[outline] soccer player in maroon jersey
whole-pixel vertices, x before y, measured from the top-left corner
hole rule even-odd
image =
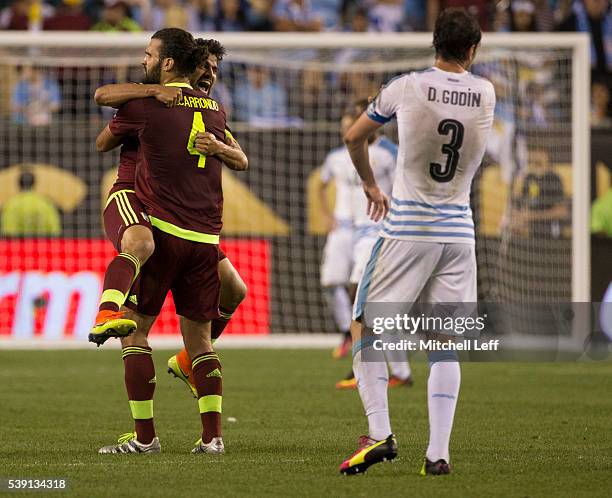
[[[177,106],[168,108],[153,98],[133,99],[120,108],[102,139],[116,145],[125,137],[139,138],[141,151],[136,177],[136,195],[143,204],[154,231],[155,251],[142,270],[134,292],[136,303],[126,303],[134,310],[130,315],[139,326],[133,334],[122,338],[128,393],[137,432],[121,438],[119,444],[101,448],[100,453],[131,453],[160,452],[160,445],[153,426],[153,396],[155,376],[147,334],[161,308],[168,291],[172,290],[186,348],[191,358],[203,428],[202,437],[192,452],[223,453],[224,447],[221,432],[222,373],[218,356],[212,349],[210,321],[219,316],[218,240],[222,224],[221,160],[214,155],[205,156],[195,148],[197,132],[209,132],[219,141],[225,140],[226,116],[222,106],[188,84],[188,80],[202,57],[202,50],[186,31],[170,27],[154,34],[145,52],[144,67],[147,81],[159,78],[161,84],[182,88],[182,96]]]
[[[135,326],[118,311],[128,297],[134,277],[129,270],[136,267],[131,262],[130,256],[134,256],[141,267],[152,253],[154,245],[151,227],[147,220],[136,215],[136,223],[124,214],[128,210],[134,213],[140,213],[146,211],[134,193],[134,180],[138,146],[138,140],[126,138],[122,145],[118,177],[110,192],[104,212],[105,231],[119,252],[107,269],[99,311],[94,329],[100,331],[94,338],[103,343],[117,327],[117,323],[128,323],[129,331]],[[175,105],[182,95],[181,89],[176,87],[166,87],[159,84],[139,84],[127,83],[106,85],[96,90],[95,99],[97,104],[116,108],[135,98],[153,97],[169,106]],[[215,341],[221,334],[235,311],[246,295],[246,285],[226,255],[220,250],[219,271],[221,283],[220,304],[220,317],[211,321],[212,337]],[[210,134],[198,134],[195,144],[197,151],[209,155],[216,155],[231,169],[240,171],[248,168],[248,161],[239,144],[227,129],[224,143],[219,141]],[[225,48],[215,39],[199,39],[195,41],[207,49],[206,58],[190,78],[191,84],[209,95],[216,82],[218,66],[226,53]],[[186,383],[193,395],[197,397],[191,369],[191,361],[185,349],[168,359],[168,372]],[[103,150],[106,143],[99,143]]]

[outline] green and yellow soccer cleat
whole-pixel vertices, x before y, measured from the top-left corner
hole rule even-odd
[[[179,364],[176,355],[174,355],[168,359],[167,363],[168,367],[167,372],[177,378],[183,381],[188,387],[194,398],[198,398],[196,387],[191,383],[188,375],[184,373]]]
[[[106,340],[112,337],[126,337],[133,333],[136,329],[137,325],[135,321],[129,319],[123,318],[124,312],[116,312],[108,310],[103,310],[97,313],[96,323],[88,337],[89,341],[95,343],[98,347],[106,342]]]
[[[394,435],[392,434],[385,439],[378,441],[372,439],[367,436],[361,436],[359,439],[359,450],[341,464],[340,469],[340,473],[347,475],[354,475],[360,473],[364,473],[371,465],[382,462],[393,460],[397,455],[397,443]]]

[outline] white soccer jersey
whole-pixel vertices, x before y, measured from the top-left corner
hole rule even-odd
[[[377,226],[367,215],[367,202],[360,177],[354,167],[346,146],[341,146],[329,152],[320,171],[321,180],[326,184],[334,178],[336,189],[336,198],[334,210],[334,217],[339,224],[346,225],[350,224],[359,229],[370,229]],[[370,162],[377,182],[381,188],[387,195],[391,194],[397,157],[397,145],[386,137],[380,136],[369,147]]]
[[[338,225],[344,226],[345,225],[352,226],[353,218],[352,201],[353,197],[353,193],[356,187],[361,188],[361,181],[355,169],[352,164],[350,156],[346,147],[342,146],[331,150],[327,155],[321,169],[320,175],[321,179],[324,183],[329,183],[332,179],[335,180],[336,195],[335,198],[334,217]]]
[[[368,117],[383,124],[397,116],[399,139],[399,151],[390,211],[383,223],[381,235],[388,238],[428,242],[457,243],[474,243],[474,227],[469,203],[471,182],[482,160],[494,115],[495,95],[492,83],[468,72],[452,74],[433,67],[427,70],[403,75],[390,81],[368,108]]]
[[[396,166],[398,151],[397,145],[388,138],[384,136],[380,136],[368,147],[370,163],[377,183],[384,193],[390,196],[392,191],[395,170]],[[356,238],[367,236],[371,234],[375,236],[381,224],[375,222],[370,219],[367,213],[367,199],[363,190],[362,183],[360,180],[358,186],[352,190],[352,205],[353,221],[356,231]],[[351,167],[357,175],[356,171],[351,162]]]

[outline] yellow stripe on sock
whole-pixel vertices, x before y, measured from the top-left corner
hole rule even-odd
[[[118,256],[125,258],[132,262],[134,265],[136,270],[140,267],[140,263],[139,259],[132,255],[128,253],[121,252]]]
[[[152,355],[152,351],[151,350],[138,347],[127,347],[122,349],[122,357],[123,359],[129,355],[144,354]]]
[[[121,253],[118,255],[127,259],[133,263],[135,268],[133,280],[132,278],[132,285],[138,276],[140,271],[140,261],[135,257],[127,253]],[[126,297],[127,299],[127,295],[126,293]]]
[[[198,404],[200,412],[201,413],[215,412],[222,413],[222,396],[218,395],[207,395],[198,399]]]
[[[147,400],[141,401],[129,400],[129,403],[133,418],[142,420],[151,419],[153,418],[153,400]]]
[[[120,291],[115,289],[108,289],[103,292],[100,300],[100,304],[110,302],[115,304],[120,307],[123,305],[127,296]]]
[[[196,367],[199,364],[205,361],[212,360],[219,360],[219,358],[217,354],[213,354],[209,355],[201,356],[195,359],[192,363],[192,369]]]
[[[152,350],[145,348],[136,346],[132,346],[130,347],[126,347],[121,350],[124,352],[139,352],[145,354],[152,354]]]

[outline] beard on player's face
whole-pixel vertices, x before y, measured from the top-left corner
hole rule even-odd
[[[147,69],[146,64],[144,67],[144,75],[142,81],[143,84],[160,84],[161,80],[161,59],[157,64]]]

